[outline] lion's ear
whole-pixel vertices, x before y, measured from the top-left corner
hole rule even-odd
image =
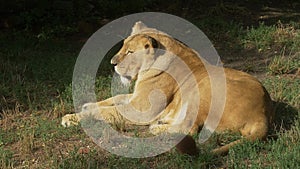
[[[158,49],[158,44],[157,40],[149,36],[147,36],[148,40],[147,42],[144,46],[145,49],[149,51],[149,53],[154,54],[154,53],[156,49],[157,47]]]
[[[148,28],[143,22],[139,21],[137,22],[136,22],[132,29],[131,35],[138,34],[139,33],[144,29]]]
[[[147,36],[148,40],[148,43],[145,44],[145,49],[149,48],[151,46],[153,48],[158,48],[158,44],[157,40],[149,36]]]

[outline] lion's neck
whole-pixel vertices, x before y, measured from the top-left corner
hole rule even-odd
[[[191,69],[195,69],[193,68],[197,67],[197,71],[201,71],[202,70],[198,68],[201,67],[205,70],[204,64],[209,64],[204,60],[200,59],[200,58],[197,52],[196,52],[192,49],[188,47],[182,43],[172,38],[167,35],[155,34],[151,35],[152,36],[159,41],[162,49],[172,53],[181,58],[190,68]]]

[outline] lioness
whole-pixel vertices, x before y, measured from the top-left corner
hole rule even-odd
[[[104,120],[109,123],[113,123],[124,120],[127,124],[144,125],[149,125],[150,132],[157,135],[163,132],[188,134],[177,146],[178,150],[184,153],[193,154],[197,153],[195,143],[191,136],[199,131],[207,118],[211,107],[218,107],[218,98],[214,98],[216,105],[211,105],[212,93],[212,86],[208,70],[213,73],[222,70],[225,74],[225,88],[217,87],[216,91],[220,93],[224,92],[226,100],[224,108],[223,114],[215,131],[220,132],[229,130],[235,132],[240,132],[243,137],[249,140],[264,139],[267,134],[269,125],[273,117],[272,102],[269,95],[266,90],[258,80],[249,74],[239,71],[227,68],[222,68],[211,65],[199,57],[198,53],[184,44],[166,34],[155,29],[149,28],[141,22],[137,22],[132,29],[131,35],[125,39],[122,47],[116,55],[111,59],[111,64],[115,65],[115,70],[120,76],[122,82],[126,84],[136,79],[134,90],[132,94],[119,95],[97,103],[88,103],[82,106],[82,112],[75,114],[71,114],[65,115],[62,119],[62,125],[67,126],[78,123],[83,118],[88,115],[92,115],[95,119]],[[215,154],[226,153],[230,147],[241,141],[241,139],[213,150]]]

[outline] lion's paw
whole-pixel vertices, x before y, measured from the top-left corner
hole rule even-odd
[[[72,125],[78,125],[79,121],[77,115],[75,114],[68,114],[62,117],[62,123],[61,121],[62,126],[67,127],[71,126]]]
[[[165,124],[156,124],[152,125],[149,127],[150,131],[150,133],[154,134],[152,135],[157,135],[168,131],[169,127],[169,125]]]

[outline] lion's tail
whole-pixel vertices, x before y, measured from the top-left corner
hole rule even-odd
[[[223,155],[228,153],[230,148],[236,145],[241,143],[243,140],[241,139],[234,141],[218,148],[212,150],[212,153],[215,155]]]
[[[245,126],[244,126],[243,130],[240,131],[243,136],[244,137],[240,139],[232,142],[220,147],[213,150],[212,153],[218,155],[220,154],[221,155],[228,153],[229,149],[234,146],[241,143],[241,142],[248,141],[253,142],[257,140],[265,140],[268,132],[268,124],[264,121],[260,122],[255,122],[254,124],[252,123]]]

